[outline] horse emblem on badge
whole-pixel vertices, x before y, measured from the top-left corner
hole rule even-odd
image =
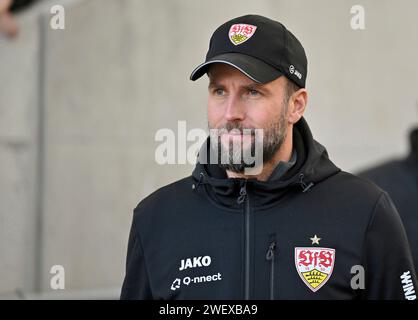
[[[257,28],[256,26],[247,24],[235,24],[230,27],[229,34],[229,38],[234,45],[238,45],[243,43],[249,39],[255,32]]]
[[[335,260],[335,249],[314,247],[295,247],[295,264],[299,275],[305,284],[314,292],[318,290],[328,281],[332,274]]]

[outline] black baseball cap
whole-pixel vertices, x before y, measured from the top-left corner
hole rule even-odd
[[[233,66],[258,83],[267,83],[283,75],[303,89],[306,83],[307,69],[307,60],[304,48],[295,36],[281,23],[259,15],[245,15],[231,20],[223,24],[215,30],[210,40],[209,49],[207,53],[205,62],[196,67],[190,75],[190,79],[194,81],[198,79],[208,71],[210,65],[214,63],[224,63]]]

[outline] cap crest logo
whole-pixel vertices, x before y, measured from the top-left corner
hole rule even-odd
[[[229,31],[229,38],[231,42],[235,45],[238,45],[243,43],[253,36],[257,28],[256,26],[247,24],[235,24],[233,25],[232,25]]]
[[[312,247],[295,247],[295,264],[299,275],[305,284],[314,292],[318,290],[328,281],[332,274],[335,260],[335,249]]]

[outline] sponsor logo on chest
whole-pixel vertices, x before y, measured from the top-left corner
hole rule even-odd
[[[211,263],[211,257],[209,256],[198,256],[200,257],[195,257],[184,259],[181,260],[179,269],[180,271],[191,268],[206,267],[210,265]]]

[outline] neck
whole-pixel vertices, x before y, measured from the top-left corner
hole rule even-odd
[[[271,160],[262,164],[262,169],[259,174],[255,175],[246,175],[243,173],[238,173],[230,171],[226,171],[228,178],[242,178],[246,179],[251,178],[255,178],[260,181],[267,181],[270,176],[280,161],[286,162],[290,161],[292,153],[293,143],[293,139],[291,127],[287,135],[285,140],[280,148],[276,153]]]

